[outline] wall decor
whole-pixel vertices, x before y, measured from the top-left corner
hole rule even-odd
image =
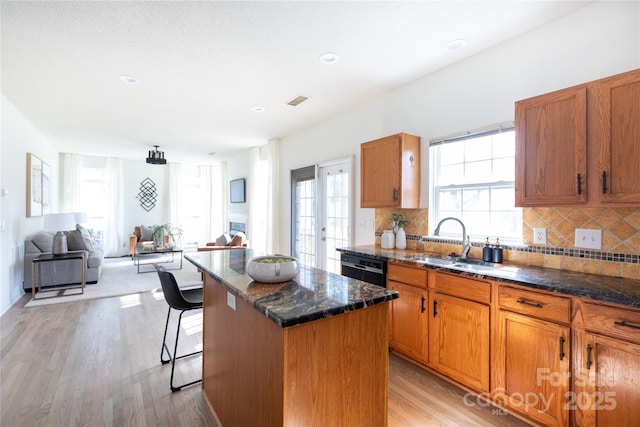
[[[140,201],[140,206],[148,212],[154,208],[156,203],[157,197],[156,184],[149,178],[145,178],[140,184],[140,190],[138,194]]]
[[[26,216],[31,217],[42,216],[44,212],[50,212],[50,181],[51,171],[50,166],[32,153],[27,153],[27,161]]]

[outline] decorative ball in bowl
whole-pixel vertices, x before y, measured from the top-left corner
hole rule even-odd
[[[279,255],[271,255],[267,256],[261,256],[250,259],[247,266],[247,273],[255,282],[270,283],[278,283],[292,280],[298,274],[299,268],[297,259],[291,257]]]

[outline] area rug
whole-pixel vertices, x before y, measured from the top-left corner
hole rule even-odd
[[[137,268],[129,257],[121,258],[107,258],[103,260],[103,267],[100,278],[97,284],[86,284],[84,294],[78,294],[78,289],[70,289],[65,292],[64,296],[38,300],[30,300],[24,307],[34,307],[51,304],[55,304],[92,299],[129,295],[138,293],[151,292],[161,289],[159,278],[155,271],[146,273],[138,274]],[[182,287],[193,286],[202,283],[200,274],[194,265],[187,260],[183,260],[182,269],[170,270],[174,275],[178,283]],[[141,266],[141,271],[147,271],[154,269],[152,265]],[[166,269],[178,267],[178,263],[166,264]],[[39,297],[48,295],[45,293],[38,293]]]

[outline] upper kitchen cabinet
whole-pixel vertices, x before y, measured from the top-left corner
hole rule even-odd
[[[637,172],[640,168],[640,69],[629,72],[517,102],[515,108],[516,146],[516,171],[515,182],[516,206],[569,206],[573,205],[596,206],[640,206],[640,182],[637,178]]]
[[[361,208],[393,207],[404,208],[419,208],[420,200],[420,137],[401,133],[361,144]]]
[[[637,175],[640,170],[640,69],[632,72],[600,80],[597,87],[599,100],[598,143],[600,150],[598,176],[600,180],[597,193],[603,202],[640,203],[640,180]]]
[[[515,197],[517,206],[544,206],[582,203],[586,202],[586,193],[585,180],[586,176],[587,90],[583,85],[516,102],[515,107],[516,153]]]

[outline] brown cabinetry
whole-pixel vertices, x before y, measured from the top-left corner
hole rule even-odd
[[[516,206],[601,205],[640,205],[640,182],[635,178],[640,167],[640,69],[630,72],[516,102],[515,109],[516,149],[516,169],[515,184]]]
[[[429,356],[430,366],[460,383],[480,392],[489,392],[490,312],[490,283],[466,278],[456,275],[436,272],[429,304],[429,310],[432,317],[429,323]]]
[[[586,85],[563,90],[517,102],[515,106],[516,154],[516,179],[515,184],[516,206],[546,206],[560,204],[584,203],[586,199],[585,181],[586,177],[586,117],[587,100]]]
[[[495,347],[495,356],[493,368],[493,395],[494,399],[543,425],[556,426],[568,426],[568,414],[566,407],[569,397],[571,372],[570,327],[559,322],[567,322],[570,317],[570,299],[548,295],[500,285],[499,289]]]
[[[404,208],[420,208],[420,137],[401,133],[361,144],[361,208],[393,207]]]
[[[390,346],[396,351],[410,358],[425,364],[428,362],[428,316],[427,309],[428,301],[427,278],[427,270],[423,268],[416,268],[389,263],[387,284],[388,288],[399,292],[400,296],[391,302]]]
[[[640,312],[588,303],[583,303],[582,310],[584,329],[576,328],[574,332],[575,348],[573,391],[569,407],[574,412],[576,425],[603,426],[611,426],[616,427],[636,424],[640,418],[640,382],[638,378],[640,371]]]
[[[600,163],[596,173],[600,184],[597,192],[602,202],[623,202],[640,203],[640,181],[637,177],[640,169],[640,70],[599,80],[598,83],[599,112],[598,121],[599,128],[598,137],[598,144],[600,151],[598,158]]]

